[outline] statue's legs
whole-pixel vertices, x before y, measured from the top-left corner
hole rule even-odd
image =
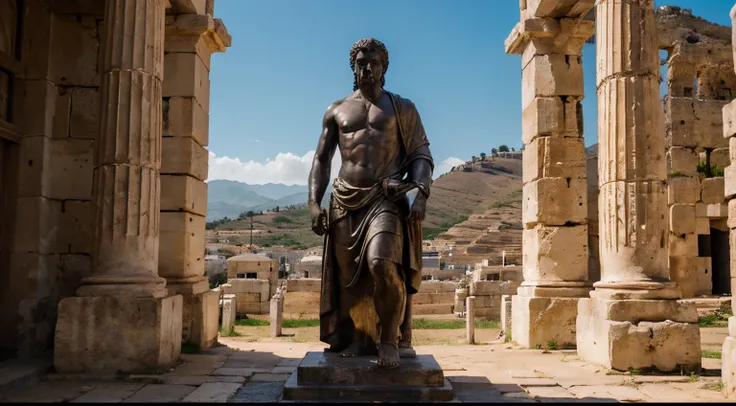
[[[399,347],[400,349],[407,348],[412,348],[412,295],[407,295],[405,308],[404,315],[402,323],[400,327],[400,336]]]
[[[379,341],[379,352],[378,367],[394,368],[399,366],[399,328],[403,320],[406,302],[406,290],[404,281],[399,271],[399,267],[395,262],[381,258],[371,257],[369,249],[369,267],[374,283],[374,301],[380,324]],[[371,243],[382,244],[380,236],[387,235],[393,237],[396,236],[388,234],[377,235]],[[392,242],[393,238],[382,243]]]

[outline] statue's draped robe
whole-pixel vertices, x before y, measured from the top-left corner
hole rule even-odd
[[[365,188],[354,187],[340,178],[334,180],[328,215],[329,229],[325,238],[323,258],[320,309],[320,340],[331,345],[332,350],[339,351],[350,343],[353,334],[344,330],[343,324],[350,316],[341,299],[341,295],[371,295],[366,290],[365,278],[370,277],[366,257],[367,248],[372,238],[381,233],[390,233],[400,238],[398,246],[374,247],[372,255],[398,263],[408,294],[417,294],[421,281],[422,226],[420,221],[408,219],[410,209],[408,199],[405,194],[392,201],[384,194],[383,179],[402,179],[411,170],[412,162],[424,158],[433,168],[433,161],[428,148],[421,148],[430,145],[415,105],[409,100],[389,92],[397,120],[398,133],[401,140],[399,152],[402,164],[397,172],[390,174],[371,187]],[[336,250],[340,250],[339,255],[348,255],[351,269],[339,269]],[[338,221],[348,221],[349,226],[334,227]]]

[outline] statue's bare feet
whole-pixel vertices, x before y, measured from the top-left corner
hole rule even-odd
[[[363,349],[361,345],[359,343],[353,342],[350,346],[341,352],[340,355],[342,357],[355,357],[363,355]]]
[[[378,354],[379,352],[377,363],[378,367],[388,369],[396,368],[400,365],[400,360],[398,347],[391,344],[380,344]]]

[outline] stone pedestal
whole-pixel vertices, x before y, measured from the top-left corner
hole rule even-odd
[[[219,293],[214,291],[208,291],[200,294],[183,296],[182,323],[182,341],[192,343],[197,345],[201,348],[207,348],[212,346],[217,340],[218,335]]]
[[[553,297],[532,297],[516,295],[511,297],[512,311],[513,316],[510,321],[513,341],[526,348],[533,348],[539,346],[546,347],[551,340],[561,347],[576,346],[576,319],[578,312],[578,297],[569,298]]]
[[[132,373],[152,373],[166,368],[171,365],[179,358],[181,347],[182,296],[176,296],[162,298],[100,297],[71,297],[60,300],[54,351],[54,366],[58,373],[86,373],[118,371]]]
[[[335,353],[325,352],[309,352],[284,386],[283,400],[320,401],[399,401],[420,402],[449,401],[453,399],[453,391],[449,381],[445,378],[442,370],[432,355],[419,355],[415,358],[402,359],[399,368],[386,370],[376,367],[376,357],[366,357],[344,358]]]
[[[604,298],[579,299],[577,324],[578,340],[577,352],[582,359],[598,363],[608,368],[619,370],[654,368],[661,371],[682,371],[687,373],[699,370],[701,364],[700,337],[696,304],[671,300],[612,300]]]

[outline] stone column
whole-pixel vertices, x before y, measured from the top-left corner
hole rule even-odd
[[[64,299],[59,303],[55,345],[55,367],[58,372],[124,371],[131,372],[167,366],[178,358],[181,345],[181,295],[166,297],[165,280],[158,276],[159,220],[159,171],[161,158],[163,52],[165,7],[165,0],[107,0],[105,12],[105,36],[100,111],[100,132],[95,142],[95,162],[93,191],[95,210],[95,229],[92,258],[92,276],[83,279],[76,296]]]
[[[730,152],[730,164],[724,172],[725,196],[728,200],[728,226],[730,230],[730,242],[732,309],[736,309],[736,302],[733,298],[736,283],[736,201],[736,155],[736,99],[723,108],[724,137],[729,138]],[[722,350],[722,380],[724,384],[724,392],[728,398],[736,397],[736,316],[731,316],[728,322],[728,335],[724,342]],[[732,22],[732,45],[736,43],[736,4],[731,10],[730,15]],[[733,47],[734,62],[736,67],[736,47]]]
[[[699,368],[701,360],[699,332],[695,304],[676,301],[680,296],[679,287],[669,279],[667,243],[668,231],[663,111],[659,101],[659,63],[653,0],[602,0],[597,3],[596,16],[597,78],[599,115],[599,209],[601,281],[595,283],[589,299],[580,299],[577,322],[577,353],[583,358],[618,370],[649,368],[664,370]]]
[[[195,344],[202,348],[211,346],[217,340],[217,295],[209,291],[209,283],[204,274],[205,238],[205,219],[207,208],[207,184],[203,181],[207,178],[208,153],[204,147],[208,144],[209,110],[209,74],[211,53],[224,51],[230,44],[230,37],[221,21],[212,17],[212,11],[201,7],[206,2],[192,2],[188,0],[175,0],[166,21],[165,52],[165,79],[163,83],[163,144],[161,174],[161,234],[159,272],[167,281],[168,295],[182,294],[184,303],[182,327],[183,341]]]
[[[522,21],[507,40],[506,53],[522,54],[522,136],[524,145],[523,158],[523,281],[512,301],[513,314],[511,335],[518,344],[525,347],[544,345],[551,339],[562,345],[574,345],[578,298],[586,296],[591,289],[588,279],[588,245],[586,163],[582,124],[583,74],[581,59],[583,43],[594,33],[594,22],[580,18],[582,14],[564,16],[564,11],[545,8],[555,2],[542,1],[537,3],[523,2],[529,5],[522,10]]]

